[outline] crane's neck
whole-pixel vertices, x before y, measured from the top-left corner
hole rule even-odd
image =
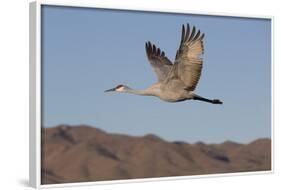
[[[153,90],[149,88],[147,89],[142,90],[130,89],[132,88],[128,88],[126,89],[122,92],[129,93],[137,95],[148,96],[156,96],[156,92]]]

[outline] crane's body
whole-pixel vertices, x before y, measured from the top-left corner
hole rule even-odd
[[[114,88],[104,91],[106,92],[113,91],[118,92],[129,93],[139,95],[150,96],[154,96],[158,97],[163,100],[169,102],[178,102],[192,99],[197,100],[203,101],[215,104],[222,104],[221,100],[215,99],[208,99],[197,95],[193,92],[200,78],[203,62],[201,56],[204,50],[203,45],[203,40],[204,34],[201,35],[200,30],[197,32],[194,26],[191,30],[188,24],[185,30],[185,26],[183,24],[180,46],[177,51],[175,60],[174,64],[164,55],[166,54],[150,42],[147,42],[145,47],[147,56],[150,63],[158,78],[158,82],[143,90],[136,90],[129,87],[125,85],[119,85]]]

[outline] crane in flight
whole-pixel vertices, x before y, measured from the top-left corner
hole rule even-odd
[[[107,92],[111,92],[109,91],[128,93],[139,95],[150,96],[154,96],[158,97],[163,100],[169,102],[178,102],[188,100],[196,100],[203,101],[214,104],[223,104],[219,99],[208,99],[200,96],[194,93],[194,91],[200,78],[202,69],[203,62],[201,57],[204,52],[203,42],[204,34],[205,33],[201,34],[199,29],[198,32],[195,27],[190,28],[188,23],[185,29],[185,25],[182,25],[182,32],[180,44],[179,48],[176,53],[174,64],[166,57],[164,52],[158,48],[153,44],[150,41],[146,42],[145,46],[147,57],[152,67],[158,78],[158,82],[143,90],[136,90],[122,84],[118,85],[114,88],[104,91]]]

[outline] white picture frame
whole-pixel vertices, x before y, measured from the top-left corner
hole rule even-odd
[[[274,18],[271,16],[249,15],[236,15],[224,13],[218,13],[194,11],[174,10],[175,9],[167,10],[158,9],[150,8],[152,9],[142,8],[144,9],[121,6],[110,6],[99,5],[95,3],[67,2],[63,2],[59,1],[55,2],[42,1],[30,2],[30,35],[29,37],[30,51],[30,119],[29,140],[30,138],[29,147],[30,151],[29,156],[29,173],[30,185],[35,188],[48,187],[56,187],[75,186],[86,185],[107,184],[111,184],[133,182],[139,182],[165,180],[185,179],[207,177],[228,176],[272,173],[274,169],[273,150],[274,135],[273,134],[273,97],[271,101],[271,111],[272,123],[271,130],[272,132],[271,137],[272,141],[271,148],[272,152],[271,157],[271,171],[260,171],[237,173],[216,174],[191,176],[173,177],[168,177],[141,179],[119,180],[109,181],[74,183],[64,184],[42,185],[41,182],[41,109],[41,44],[41,9],[43,5],[62,6],[66,6],[107,9],[120,10],[126,10],[155,12],[168,13],[181,13],[217,16],[243,17],[248,18],[262,18],[271,19],[272,32],[271,37],[271,41],[273,42],[273,37]],[[273,77],[273,66],[274,68],[273,52],[274,52],[272,43],[271,82],[271,93],[273,96],[273,87],[272,83]]]

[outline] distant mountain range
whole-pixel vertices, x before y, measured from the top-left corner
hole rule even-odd
[[[82,182],[108,180],[127,179],[193,175],[204,174],[271,170],[271,139],[258,139],[248,144],[241,144],[229,141],[219,144],[209,144],[199,143],[191,144],[184,142],[168,142],[154,135],[148,135],[140,137],[136,137],[119,134],[110,134],[96,128],[88,126],[70,126],[63,125],[51,128],[42,128],[42,184]]]

